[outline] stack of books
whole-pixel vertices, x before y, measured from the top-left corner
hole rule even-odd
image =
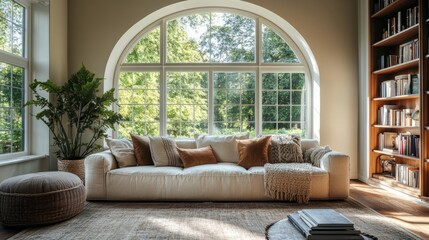
[[[355,229],[353,223],[343,215],[332,209],[305,209],[289,215],[288,216],[289,221],[308,239],[320,240],[329,239],[335,240],[336,239],[344,239],[357,240],[364,239],[360,231]]]

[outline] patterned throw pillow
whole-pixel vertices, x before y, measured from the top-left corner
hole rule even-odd
[[[149,137],[150,141],[150,149],[152,158],[156,167],[161,166],[176,166],[181,167],[182,165],[176,146],[175,140],[173,138],[165,137]]]
[[[301,141],[299,136],[295,135],[273,135],[271,138],[271,143],[268,151],[269,155],[269,163],[291,163],[293,162],[300,163],[304,162],[303,157],[301,146]]]
[[[320,159],[327,153],[333,151],[328,147],[330,146],[320,146],[312,148],[311,148],[305,151],[304,156],[304,161],[308,163],[311,163],[313,166],[320,167]]]
[[[128,139],[115,139],[105,138],[106,142],[115,158],[119,167],[122,168],[120,167],[136,166],[137,164],[136,158],[135,156],[132,142]]]

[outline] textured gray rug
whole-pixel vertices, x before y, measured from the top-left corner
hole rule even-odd
[[[265,227],[269,224],[285,218],[288,214],[304,208],[332,208],[342,213],[352,221],[359,230],[369,233],[381,239],[416,239],[414,235],[393,224],[385,217],[351,199],[344,201],[319,201],[306,204],[275,202],[88,202],[83,212],[77,216],[67,221],[52,225],[26,229],[10,239],[153,239],[257,239],[265,239]]]

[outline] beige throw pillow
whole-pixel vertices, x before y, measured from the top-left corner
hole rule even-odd
[[[106,138],[106,142],[116,160],[119,167],[136,166],[137,162],[135,157],[134,150],[132,143],[129,139],[114,139]]]
[[[150,150],[153,162],[156,167],[163,166],[174,166],[181,167],[182,165],[178,152],[176,148],[177,147],[174,139],[167,137],[149,137],[150,141]]]
[[[250,138],[247,132],[246,134],[226,135],[201,135],[196,138],[197,148],[208,147],[206,146],[211,146],[218,162],[229,162],[238,163],[239,159],[239,155],[237,147],[237,143],[236,140],[242,140]]]
[[[301,145],[300,137],[296,135],[274,135],[271,137],[271,141],[268,152],[269,154],[269,163],[300,163],[304,162],[302,150]]]

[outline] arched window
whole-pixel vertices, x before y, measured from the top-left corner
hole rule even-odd
[[[130,42],[123,52],[117,66],[114,84],[119,102],[117,110],[125,119],[118,128],[118,137],[128,137],[130,132],[147,135],[165,135],[177,137],[191,137],[195,134],[229,134],[243,132],[248,132],[252,135],[280,133],[294,133],[306,137],[311,137],[310,126],[312,122],[311,97],[312,83],[309,68],[303,55],[287,33],[270,21],[256,14],[227,8],[199,8],[170,15],[152,23],[144,29]]]

